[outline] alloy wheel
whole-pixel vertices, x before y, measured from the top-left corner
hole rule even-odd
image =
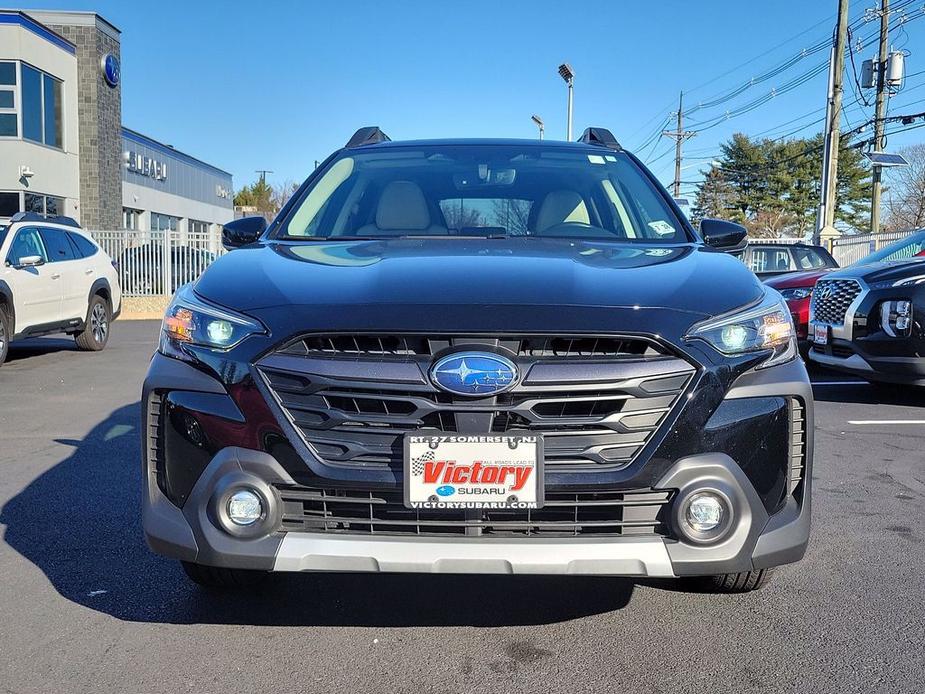
[[[101,303],[97,303],[93,308],[91,314],[91,331],[97,343],[102,344],[105,342],[108,332],[108,320],[105,307]]]

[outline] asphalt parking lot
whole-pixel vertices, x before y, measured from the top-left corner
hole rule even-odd
[[[158,330],[157,322],[116,322],[109,349],[99,354],[77,353],[69,339],[38,339],[14,345],[0,376],[0,689],[7,692],[454,691],[515,692],[925,692],[925,393],[883,390],[826,373],[815,373],[817,405],[813,540],[805,561],[781,570],[765,590],[750,595],[722,596],[682,592],[673,584],[610,579],[341,575],[288,575],[275,577],[254,594],[208,594],[189,583],[177,565],[148,552],[140,531],[139,389]]]

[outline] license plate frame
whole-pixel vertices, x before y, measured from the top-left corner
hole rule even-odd
[[[813,323],[813,341],[815,344],[823,346],[829,344],[829,327],[827,324],[819,323]]]
[[[513,431],[496,434],[466,434],[428,430],[408,432],[403,441],[403,493],[405,507],[421,510],[513,510],[542,508],[544,499],[544,444],[542,435],[524,431]],[[493,472],[505,482],[491,481]],[[522,478],[523,487],[515,489]],[[438,488],[451,488],[438,493]],[[426,474],[431,476],[431,481],[425,480]],[[478,477],[474,482],[470,476]],[[517,472],[525,469],[531,472]]]

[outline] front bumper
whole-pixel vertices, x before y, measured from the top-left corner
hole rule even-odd
[[[706,486],[728,490],[736,520],[733,528],[722,543],[704,547],[662,537],[629,537],[592,540],[583,538],[527,539],[400,537],[299,532],[275,532],[254,537],[236,537],[222,530],[216,519],[215,497],[230,485],[245,484],[261,490],[269,501],[268,522],[272,526],[279,512],[270,484],[293,483],[286,472],[270,456],[256,451],[228,448],[218,454],[200,479],[182,510],[171,504],[150,479],[144,504],[143,523],[147,543],[158,553],[183,560],[216,566],[282,571],[387,572],[529,574],[572,574],[663,577],[725,573],[755,569],[800,560],[808,543],[810,521],[809,504],[790,499],[781,511],[769,517],[756,493],[735,462],[723,454],[707,454],[680,460],[664,479],[664,486],[683,490]]]
[[[810,360],[828,368],[852,374],[868,380],[909,385],[925,385],[925,322],[921,319],[925,312],[925,289],[918,286],[888,288],[872,287],[862,280],[856,279],[862,290],[846,310],[843,323],[835,324],[827,323],[831,337],[827,345],[811,344],[808,354]],[[913,303],[913,319],[909,336],[889,336],[882,327],[881,306],[885,301],[907,300]],[[814,315],[810,315],[809,333],[812,333]]]
[[[735,519],[732,529],[717,543],[705,545],[684,541],[679,533],[640,536],[516,537],[426,537],[281,530],[278,487],[301,483],[292,474],[293,464],[259,442],[274,436],[274,422],[246,420],[220,381],[182,362],[156,355],[146,382],[143,400],[146,420],[152,394],[169,390],[178,393],[177,403],[222,421],[226,445],[209,454],[181,502],[169,499],[160,487],[148,440],[143,445],[144,474],[143,527],[150,548],[165,556],[207,565],[275,571],[567,574],[660,577],[722,574],[765,568],[801,559],[809,540],[812,448],[812,392],[802,361],[742,374],[725,393],[722,423],[714,416],[695,447],[686,443],[691,432],[683,430],[659,449],[672,457],[655,456],[643,465],[646,487],[675,490],[677,499],[696,487],[720,488],[731,502]],[[766,449],[759,430],[764,419],[755,419],[746,430],[735,423],[748,410],[747,403],[795,397],[805,404],[805,457],[798,488],[778,494],[780,481],[761,466],[769,459],[754,455],[755,449]],[[245,534],[230,534],[218,520],[217,497],[235,483],[256,487],[268,503],[265,529]],[[612,483],[599,476],[594,487],[601,490],[640,487],[638,483]],[[676,521],[669,508],[668,526]],[[238,445],[228,445],[227,438],[236,438]]]

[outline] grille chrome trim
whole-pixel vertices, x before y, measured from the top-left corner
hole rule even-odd
[[[610,358],[666,355],[670,354],[658,343],[642,336],[569,336],[529,335],[509,337],[496,337],[472,335],[414,334],[398,333],[335,333],[305,335],[289,342],[279,349],[280,353],[301,356],[326,356],[334,358],[352,358],[365,357],[388,358],[426,357],[432,359],[444,351],[466,347],[493,347],[515,356],[536,359],[560,358],[565,359],[588,358]]]

